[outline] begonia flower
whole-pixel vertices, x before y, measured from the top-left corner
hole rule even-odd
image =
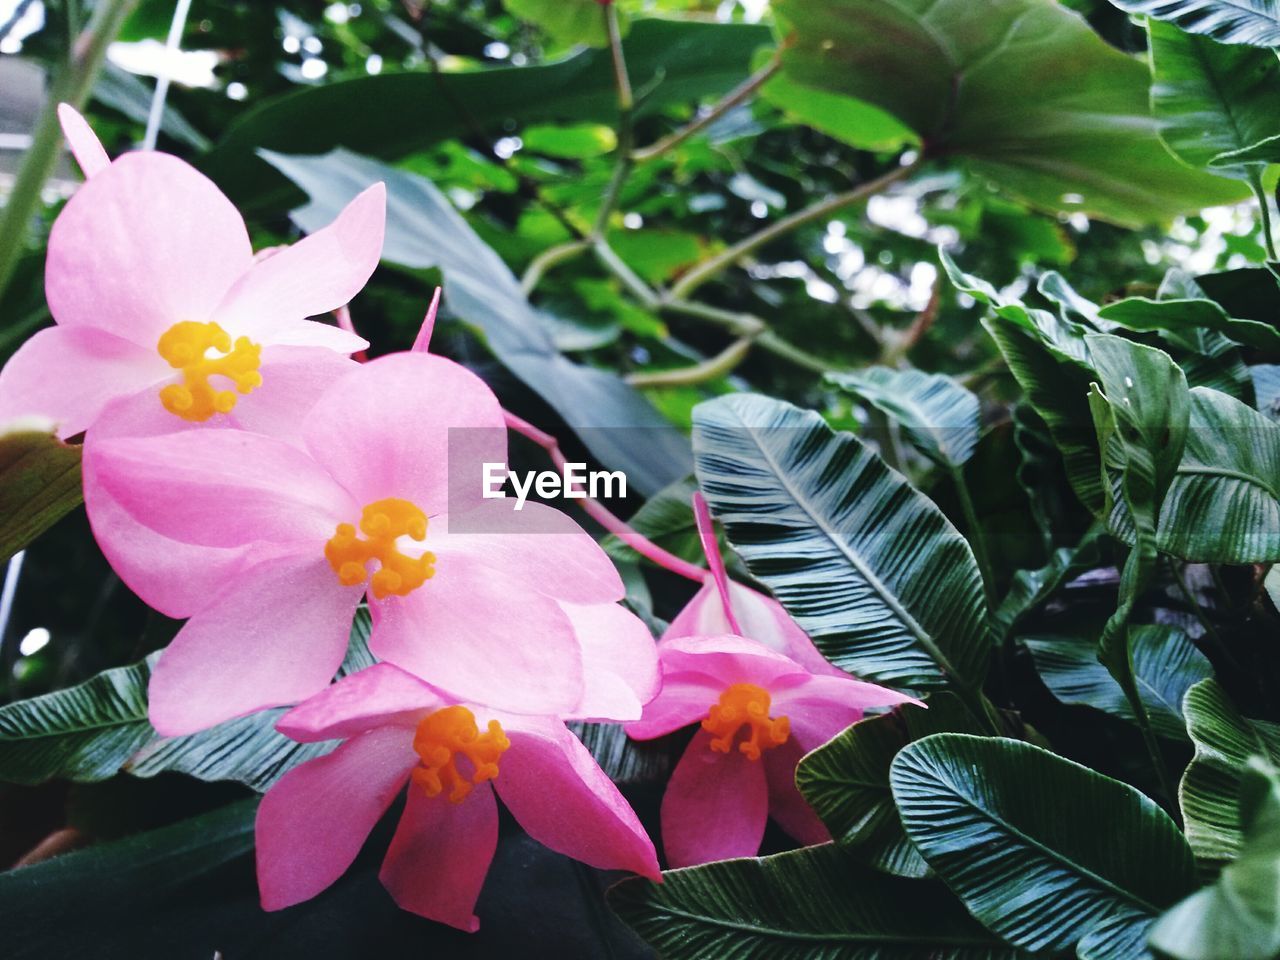
[[[646,706],[641,720],[626,725],[627,734],[636,739],[654,739],[695,723],[700,726],[678,763],[667,786],[661,805],[662,842],[669,866],[682,867],[716,860],[756,855],[770,816],[792,837],[806,845],[829,841],[829,834],[795,787],[795,769],[801,757],[862,718],[864,710],[910,701],[906,695],[849,676],[818,673],[754,640],[735,635],[664,637],[658,648],[663,682],[658,696]]]
[[[379,664],[344,679],[287,713],[276,726],[283,734],[304,743],[343,738],[337,750],[292,769],[263,798],[256,819],[256,860],[262,907],[274,911],[310,899],[335,882],[353,862],[374,825],[408,785],[406,804],[379,875],[401,909],[471,932],[479,928],[474,908],[497,845],[498,815],[495,793],[530,837],[553,850],[597,868],[626,870],[660,880],[654,847],[628,804],[577,738],[557,716],[515,716],[450,698],[389,664]]]
[[[450,431],[459,431],[476,474],[460,481],[479,498],[481,462],[506,463],[506,434],[501,407],[484,382],[456,363],[423,352],[389,355],[358,366],[323,393],[301,422],[301,445],[240,430],[193,430],[161,436],[108,439],[86,450],[90,476],[140,524],[219,559],[227,549],[246,551],[235,575],[189,620],[160,658],[150,684],[150,720],[166,735],[191,732],[264,707],[299,702],[327,685],[343,659],[354,609],[367,593],[373,618],[372,652],[458,697],[516,712],[559,713],[585,707],[584,661],[616,661],[616,680],[629,692],[635,717],[657,684],[653,645],[644,624],[617,604],[625,590],[612,562],[592,538],[558,510],[529,503],[517,514],[502,500],[479,501],[502,515],[498,532],[477,532],[478,503],[450,516]],[[113,544],[144,565],[148,546]],[[601,649],[588,635],[606,634],[610,645]]]
[[[385,216],[385,188],[378,183],[353,200],[329,226],[269,255],[255,258],[243,218],[210,179],[176,157],[156,152],[127,153],[111,163],[82,117],[65,106],[61,113],[68,138],[88,177],[55,220],[49,239],[45,278],[46,297],[55,324],[28,338],[0,372],[0,421],[31,413],[55,420],[62,438],[87,430],[111,400],[143,392],[176,423],[208,421],[229,415],[246,430],[283,416],[273,403],[289,392],[268,389],[275,377],[288,377],[284,367],[335,354],[345,356],[368,345],[363,339],[338,327],[306,319],[346,304],[365,284],[381,256]]]

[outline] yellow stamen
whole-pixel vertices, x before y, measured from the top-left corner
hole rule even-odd
[[[436,797],[448,786],[450,802],[458,804],[472,791],[472,785],[495,779],[499,774],[498,760],[511,744],[497,720],[490,720],[486,733],[480,733],[473,713],[466,707],[455,705],[440,709],[424,717],[418,725],[413,745],[422,763],[411,774],[412,782],[422,788],[428,797]],[[472,764],[473,771],[469,782],[457,768],[456,759],[459,754]]]
[[[325,545],[325,556],[342,584],[352,586],[364,582],[368,576],[367,561],[377,560],[381,566],[370,578],[370,590],[378,600],[391,595],[406,596],[434,575],[435,555],[428,551],[415,558],[402,554],[397,547],[398,537],[407,536],[418,542],[426,539],[428,520],[424,512],[408,500],[388,498],[369,504],[363,510],[359,528],[368,539],[360,539],[354,526],[348,523],[339,524],[333,537]]]
[[[160,338],[157,351],[170,365],[183,373],[183,382],[163,386],[159,395],[164,408],[187,421],[204,422],[217,413],[226,413],[233,409],[238,399],[234,391],[217,389],[208,382],[210,377],[217,376],[229,379],[240,394],[247,394],[264,382],[259,372],[261,347],[245,337],[238,338],[233,344],[231,338],[218,324],[211,322],[183,321],[172,325]],[[207,352],[212,349],[223,356],[208,357]]]
[[[764,751],[784,744],[789,738],[789,719],[785,716],[774,718],[769,717],[771,698],[766,690],[754,684],[738,683],[730,686],[721,694],[718,704],[712,706],[707,717],[701,724],[703,729],[715,735],[710,744],[712,750],[726,754],[730,752],[734,738],[743,726],[749,727],[749,737],[739,743],[739,749],[749,760],[758,761]]]

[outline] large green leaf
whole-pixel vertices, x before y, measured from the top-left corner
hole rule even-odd
[[[56,778],[85,782],[106,780],[122,770],[143,778],[170,771],[185,773],[203,780],[233,780],[263,791],[294,765],[332,750],[336,742],[300,744],[276,732],[273,726],[285,708],[270,709],[223,723],[199,733],[173,738],[159,737],[148,722],[147,686],[155,657],[134,665],[108,670],[74,687],[0,707],[0,781],[33,784]],[[354,621],[348,654],[341,673],[353,672],[373,663],[367,649],[369,618],[362,610]]]
[[[732,395],[703,403],[693,411],[696,476],[712,510],[723,521],[728,538],[755,577],[764,582],[832,662],[868,680],[910,687],[935,687],[951,682],[976,690],[985,673],[991,640],[985,619],[981,579],[969,545],[935,506],[852,435],[834,433],[819,415],[761,395]]]
[[[1243,190],[1183,165],[1164,150],[1148,105],[1149,78],[1145,65],[1103,42],[1078,14],[1051,0],[894,0],[780,0],[774,6],[791,32],[782,53],[785,74],[797,84],[879,106],[918,134],[926,154],[961,158],[1001,187],[1038,206],[1053,210],[1079,210],[1125,224],[1147,222],[1242,198]],[[856,132],[848,139],[862,146]]]
[[[568,44],[583,43],[597,47],[606,46],[608,39],[601,5],[594,0],[503,0],[503,4],[510,12],[523,19],[538,25],[559,42]]]
[[[1131,13],[1147,15],[1172,22],[1187,32],[1210,36],[1223,43],[1246,44],[1263,47],[1280,47],[1280,4],[1275,0],[1110,0],[1114,5]]]
[[[610,123],[617,119],[617,100],[609,51],[588,50],[552,64],[437,74],[428,69],[355,78],[293,91],[260,103],[229,127],[200,165],[243,210],[278,210],[293,203],[297,193],[257,155],[261,149],[318,155],[340,147],[385,159],[396,159],[426,147],[472,133],[474,128],[499,129],[504,121],[589,120]],[[728,91],[750,73],[753,53],[772,39],[769,27],[759,25],[649,19],[637,21],[623,45],[635,88],[646,92],[636,110],[640,116]]]
[[[1260,754],[1274,764],[1280,763],[1280,725],[1249,719],[1241,715],[1215,680],[1209,679],[1196,684],[1187,692],[1183,707],[1187,720],[1187,730],[1195,746],[1195,753],[1183,776],[1179,789],[1179,800],[1186,827],[1186,835],[1200,863],[1212,871],[1235,858],[1241,848],[1242,832],[1238,803],[1241,782],[1249,757]]]
[[[1187,739],[1182,713],[1182,699],[1191,685],[1213,675],[1212,665],[1182,630],[1170,626],[1146,625],[1131,628],[1130,635],[1137,687],[1156,734],[1173,739]],[[1038,673],[1057,699],[1065,703],[1085,705],[1128,720],[1135,720],[1132,708],[1120,687],[1097,658],[1097,644],[1091,639],[1059,636],[1023,637],[1022,642],[1031,653]]]
[[[860,721],[805,757],[797,768],[796,781],[807,802],[822,819],[834,839],[860,861],[893,875],[922,878],[931,871],[903,830],[889,784],[889,771],[893,758],[908,743],[938,732],[983,733],[965,707],[951,694],[939,690],[927,696],[924,707],[908,704],[887,713]]]
[[[1238,859],[1225,868],[1215,884],[1196,893],[1166,912],[1151,930],[1151,944],[1176,960],[1273,960],[1280,952],[1280,777],[1275,768],[1260,757],[1251,758],[1241,786],[1240,806],[1245,842]]]
[[[924,960],[1002,960],[1019,954],[979,927],[940,884],[885,876],[861,865],[836,845],[829,844],[763,858],[733,860],[664,872],[662,884],[636,878],[613,887],[608,898],[615,911],[667,960]]]
[[[309,233],[329,223],[358,192],[378,180],[387,186],[387,228],[383,257],[394,264],[417,269],[437,267],[444,273],[444,300],[452,311],[484,333],[488,344],[500,361],[541,395],[580,436],[600,462],[625,472],[630,487],[643,494],[653,493],[690,472],[687,443],[647,400],[612,372],[574,363],[561,354],[511,271],[428,179],[340,150],[317,158],[265,153],[268,160],[311,196],[311,203],[293,213],[294,220]]]
[[[1239,151],[1280,132],[1280,66],[1272,52],[1245,46],[1228,46],[1157,20],[1148,20],[1152,76],[1152,111],[1161,124],[1160,135],[1173,154],[1192,166],[1204,168],[1219,154]],[[1244,180],[1257,174],[1242,163],[1234,166],[1215,165],[1214,172]]]
[[[1120,327],[1138,332],[1165,331],[1172,335],[1177,343],[1186,349],[1194,351],[1201,349],[1201,344],[1193,335],[1202,330],[1214,330],[1234,341],[1274,355],[1280,352],[1280,331],[1272,325],[1252,320],[1231,318],[1220,305],[1208,299],[1167,299],[1127,298],[1106,305],[1098,310],[1098,316]]]
[[[913,445],[922,453],[941,466],[955,470],[969,460],[977,444],[981,427],[978,397],[948,376],[912,370],[899,370],[883,367],[872,367],[860,371],[829,374],[826,379],[831,383],[871,404],[895,420]]]
[[[58,520],[81,503],[80,447],[64,444],[53,435],[52,428],[41,423],[18,421],[6,426],[0,433],[0,562],[23,549]]]
[[[1188,561],[1242,564],[1280,561],[1280,425],[1245,404],[1219,391],[1198,387],[1191,390],[1191,416],[1184,455],[1169,490],[1162,513],[1158,542],[1161,550]]]
[[[1155,916],[1194,888],[1194,862],[1190,848],[1171,819],[1147,797],[1131,787],[1034,746],[1016,741],[944,732],[906,746],[893,762],[890,779],[905,829],[925,859],[984,925],[1016,946],[1033,951],[1064,951],[1075,947],[1082,960],[1142,957],[1144,933]]]

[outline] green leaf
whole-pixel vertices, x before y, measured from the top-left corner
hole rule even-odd
[[[950,377],[940,374],[929,374],[916,370],[899,370],[883,367],[871,367],[861,371],[827,374],[827,381],[873,405],[898,423],[913,446],[940,466],[957,469],[970,459],[977,444],[981,427],[979,401],[975,395]]]
[[[1214,886],[1198,891],[1165,913],[1151,930],[1151,945],[1176,960],[1216,960],[1227,957],[1237,960],[1273,960],[1280,952],[1280,775],[1273,766],[1258,756],[1250,759],[1241,788],[1240,806],[1244,828],[1244,844],[1238,859],[1224,869]]]
[[[1242,827],[1237,800],[1248,759],[1260,754],[1274,764],[1280,763],[1280,725],[1246,718],[1240,714],[1216,680],[1209,679],[1196,684],[1188,691],[1183,704],[1189,734],[1195,746],[1195,753],[1183,776],[1179,789],[1179,800],[1186,827],[1186,834],[1199,862],[1210,870],[1217,869],[1237,856],[1242,844]]]
[[[689,461],[686,441],[646,399],[611,372],[574,363],[560,353],[510,270],[429,180],[342,150],[318,158],[265,154],[267,159],[310,195],[311,203],[293,213],[293,219],[308,233],[327,225],[358,192],[379,180],[386,184],[388,209],[383,259],[411,269],[439,268],[444,274],[444,300],[454,313],[483,332],[489,347],[505,366],[536,391],[575,430],[602,464],[625,471],[629,487],[647,495],[688,474]]]
[[[1020,955],[980,928],[940,884],[890,877],[861,866],[837,846],[828,844],[762,858],[732,860],[664,872],[661,885],[639,878],[623,881],[609,892],[611,907],[666,960],[725,960],[729,957],[760,960],[996,960]]]
[[[1280,65],[1272,52],[1245,46],[1228,46],[1153,19],[1148,21],[1152,76],[1152,112],[1161,123],[1160,136],[1173,154],[1191,166],[1204,168],[1220,154],[1242,150],[1280,131]],[[1253,176],[1245,165],[1214,165],[1215,173],[1244,180]]]
[[[1280,133],[1264,139],[1247,147],[1222,153],[1210,160],[1209,168],[1217,168],[1221,166],[1231,167],[1239,165],[1252,163],[1267,164],[1280,163]]]
[[[521,134],[524,147],[532,152],[555,157],[571,159],[583,159],[605,155],[617,148],[617,137],[612,128],[598,124],[583,123],[561,125],[543,124],[526,127]],[[595,10],[599,9],[594,0],[588,0]]]
[[[1195,351],[1200,349],[1199,342],[1193,338],[1198,331],[1207,329],[1216,331],[1234,341],[1274,355],[1280,354],[1280,331],[1272,325],[1252,320],[1231,318],[1220,305],[1208,299],[1169,299],[1155,300],[1137,297],[1116,301],[1099,309],[1098,316],[1118,326],[1133,331],[1168,331],[1184,349]]]
[[[602,7],[596,0],[502,0],[506,9],[522,19],[538,25],[557,41],[566,44],[584,43],[594,47],[602,47],[609,44]]]
[[[1081,958],[1123,958],[1143,956],[1141,938],[1156,915],[1188,892],[1195,883],[1193,854],[1174,823],[1155,803],[1133,788],[1034,746],[1016,741],[944,732],[906,746],[892,763],[890,780],[906,832],[926,860],[982,924],[1014,945],[1032,951],[1065,951],[1076,947]]]
[[[81,447],[64,444],[54,436],[52,427],[41,422],[18,420],[0,430],[0,562],[27,546],[62,517],[82,503],[80,461]]]
[[[1011,193],[1043,209],[1080,211],[1127,225],[1166,220],[1176,214],[1244,198],[1244,190],[1191,169],[1170,156],[1159,139],[1148,101],[1149,77],[1145,65],[1105,43],[1079,15],[1052,0],[989,0],[983,3],[939,3],[933,0],[779,0],[774,7],[790,32],[782,50],[783,73],[795,84],[880,107],[917,134],[927,154],[957,158]]]
[[[1110,0],[1114,5],[1130,13],[1147,15],[1174,23],[1183,30],[1191,33],[1210,36],[1223,43],[1273,47],[1280,46],[1280,7],[1275,0]]]
[[[870,681],[927,689],[951,682],[976,690],[985,674],[991,641],[985,618],[982,583],[970,546],[935,506],[852,435],[834,433],[819,415],[763,396],[739,394],[708,401],[695,408],[693,433],[697,478],[713,512],[723,521],[728,539],[755,577],[765,583],[833,663]]]
[[[439,143],[470,135],[476,126],[491,131],[510,118],[529,124],[542,121],[588,121],[613,125],[618,115],[612,63],[608,51],[589,50],[551,64],[437,74],[430,70],[359,77],[292,91],[259,103],[224,131],[215,148],[199,164],[242,209],[255,213],[276,212],[293,204],[297,194],[257,153],[262,149],[299,154],[323,154],[340,146],[391,161]],[[763,25],[644,19],[635,23],[623,46],[634,86],[646,94],[637,107],[637,116],[651,116],[674,104],[682,104],[726,93],[749,75],[756,50],[772,41],[771,29]]]
[[[1182,714],[1182,699],[1191,685],[1214,675],[1211,664],[1183,631],[1169,626],[1147,625],[1130,628],[1130,636],[1137,686],[1155,733],[1168,738],[1186,740],[1187,734]],[[1022,638],[1022,642],[1031,653],[1038,673],[1057,699],[1065,703],[1080,704],[1132,721],[1136,719],[1132,708],[1120,687],[1098,660],[1096,642],[1090,639],[1056,636]]]
[[[783,110],[791,119],[862,149],[878,152],[895,152],[906,144],[918,142],[917,135],[891,114],[871,103],[851,99],[847,96],[798,83],[785,72],[776,74],[761,89],[762,98]]]
[[[1161,520],[1159,550],[1188,561],[1241,564],[1280,561],[1280,425],[1228,395],[1198,386],[1191,391],[1191,418],[1184,455],[1168,493]]]
[[[155,656],[141,663],[105,671],[77,686],[0,707],[0,781],[34,785],[57,777],[82,782],[102,781],[122,771],[144,778],[173,770],[204,780],[233,780],[262,792],[295,765],[333,749],[335,742],[300,744],[276,732],[273,726],[286,708],[271,709],[225,722],[196,734],[168,739],[157,735],[148,721],[147,687]],[[369,617],[361,610],[353,623],[350,648],[340,676],[363,668],[373,663],[367,648]]]
[[[1055,550],[1048,563],[1044,567],[1034,570],[1019,570],[1014,575],[1008,591],[993,615],[993,620],[1001,638],[1009,636],[1023,618],[1041,605],[1064,583],[1098,563],[1098,540],[1103,532],[1100,524],[1095,523],[1075,548],[1064,547]]]
[[[957,698],[943,690],[929,694],[924,707],[907,704],[879,716],[863,719],[802,759],[796,773],[796,782],[807,802],[821,818],[835,840],[859,860],[885,872],[901,876],[920,878],[930,874],[929,868],[905,834],[890,790],[889,771],[893,758],[908,743],[938,732],[983,733]]]

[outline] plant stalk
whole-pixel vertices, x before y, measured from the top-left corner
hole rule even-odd
[[[25,243],[31,220],[39,206],[44,185],[57,163],[62,140],[57,114],[58,105],[65,102],[78,110],[83,108],[103,63],[107,49],[137,0],[100,0],[86,29],[74,42],[65,63],[58,68],[33,132],[31,142],[0,218],[0,299],[4,295],[25,249]]]

